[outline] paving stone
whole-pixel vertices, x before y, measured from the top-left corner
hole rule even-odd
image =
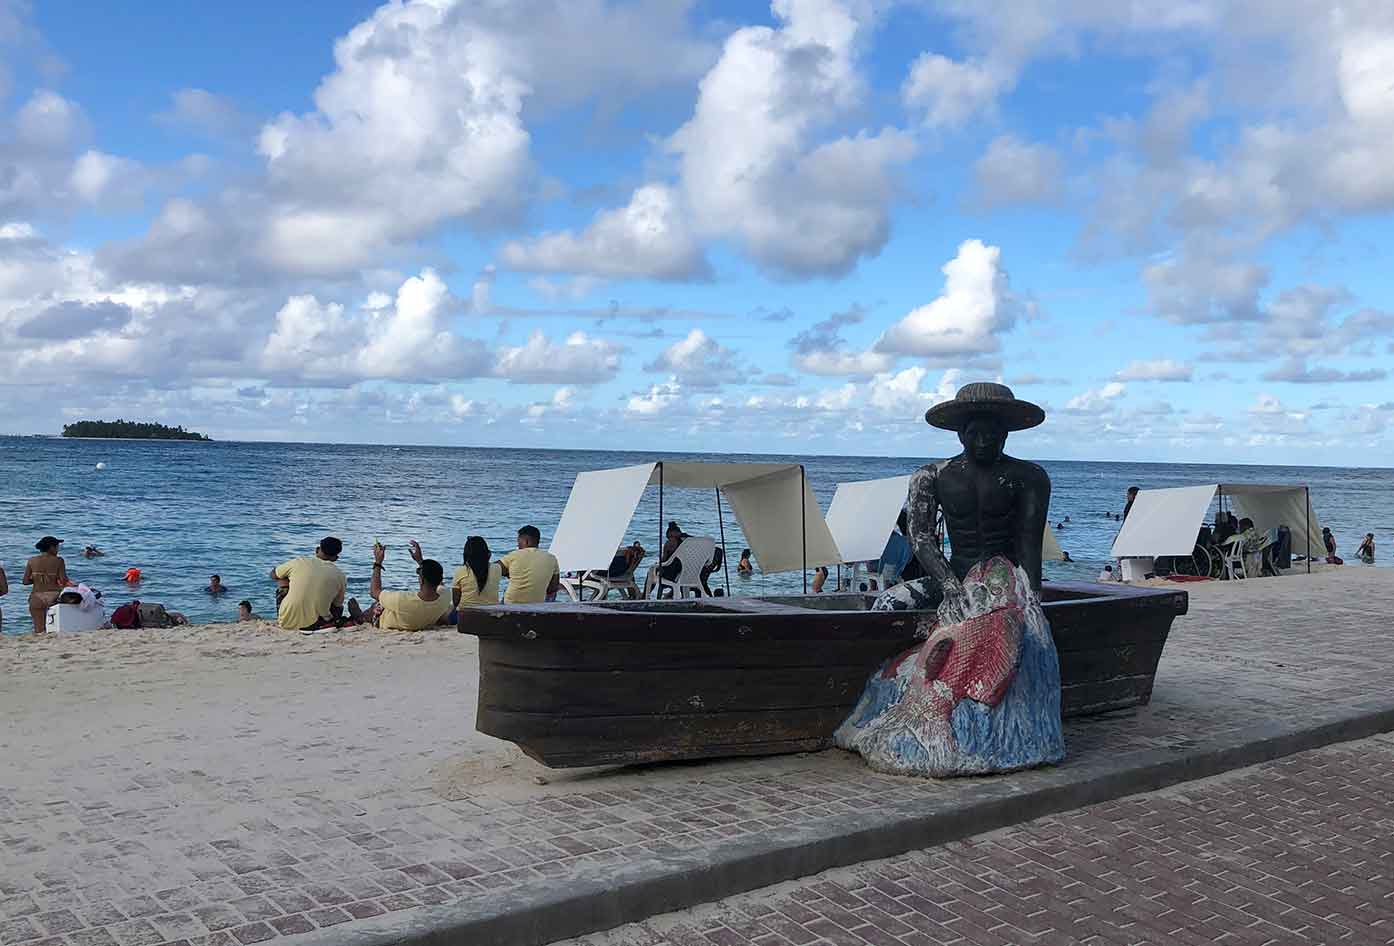
[[[309,932],[315,929],[315,925],[305,916],[298,914],[273,918],[269,922],[281,935],[288,935]]]
[[[150,921],[143,919],[136,919],[113,925],[108,928],[121,946],[153,946],[162,942],[166,939]]]
[[[25,916],[0,922],[0,943],[4,946],[24,942],[38,938],[41,934],[40,930],[33,921]]]

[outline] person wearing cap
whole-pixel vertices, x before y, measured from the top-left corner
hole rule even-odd
[[[284,629],[305,631],[328,630],[333,628],[342,611],[347,582],[346,577],[335,563],[342,551],[342,541],[332,536],[321,540],[313,556],[306,556],[283,563],[271,571],[271,577],[278,582],[287,582],[288,589],[278,608],[278,623]]]
[[[31,586],[29,608],[35,634],[45,634],[48,609],[54,604],[68,581],[64,559],[57,554],[63,540],[50,535],[42,538],[35,546],[39,553],[27,561],[22,581],[24,585]]]

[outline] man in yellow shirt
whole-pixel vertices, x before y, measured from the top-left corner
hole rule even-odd
[[[450,598],[440,592],[444,579],[443,568],[437,560],[423,558],[420,545],[413,540],[409,545],[412,557],[418,563],[419,589],[412,592],[382,591],[381,578],[386,549],[381,543],[375,543],[370,593],[378,602],[373,619],[377,626],[384,630],[415,631],[446,624],[451,604]]]
[[[341,616],[347,578],[335,563],[342,550],[342,543],[337,537],[326,537],[319,544],[314,555],[291,560],[272,570],[271,577],[279,582],[288,582],[288,589],[278,608],[278,622],[282,628],[310,633],[334,630],[337,619]]]
[[[520,529],[517,534],[517,549],[500,559],[501,574],[510,580],[504,595],[504,604],[525,604],[540,603],[556,593],[560,586],[559,562],[554,555],[540,549],[540,530],[530,525]]]

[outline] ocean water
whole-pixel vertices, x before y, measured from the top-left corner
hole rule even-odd
[[[103,591],[108,609],[133,598],[160,603],[197,621],[233,620],[238,600],[248,598],[263,617],[274,614],[274,584],[267,573],[281,561],[312,552],[321,536],[334,534],[346,543],[340,564],[349,578],[349,593],[367,600],[373,540],[389,546],[384,583],[393,588],[413,588],[416,578],[405,544],[415,538],[452,573],[467,535],[483,534],[497,555],[514,547],[517,527],[534,523],[550,541],[576,472],[647,462],[653,455],[626,452],[214,442],[106,441],[0,437],[0,552],[12,589],[1,601],[8,634],[27,628],[26,592],[19,583],[25,561],[45,533],[63,537],[69,575]],[[1148,488],[1220,482],[1307,483],[1319,521],[1335,530],[1341,553],[1350,561],[1361,534],[1374,531],[1381,561],[1394,560],[1394,470],[1041,461],[1053,480],[1050,521],[1072,520],[1056,537],[1076,563],[1046,563],[1047,578],[1093,578],[1104,562],[1119,525],[1105,514],[1121,511],[1130,484]],[[910,473],[929,458],[689,456],[685,458],[801,462],[825,512],[837,483]],[[665,490],[664,517],[678,520],[691,534],[717,534],[716,503],[711,491]],[[733,567],[745,540],[727,507],[726,525],[733,595],[799,590],[799,573],[739,579]],[[653,562],[660,532],[656,489],[649,489],[628,533],[651,551],[640,572]],[[212,573],[219,573],[230,592],[215,600],[201,591]],[[130,588],[120,579],[132,565],[145,573],[139,588]],[[79,554],[86,543],[100,546],[107,556],[89,561]]]

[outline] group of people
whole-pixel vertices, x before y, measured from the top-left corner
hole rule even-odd
[[[495,561],[485,538],[470,535],[463,546],[461,564],[455,569],[447,592],[444,567],[438,560],[426,558],[418,541],[407,544],[412,559],[416,562],[417,588],[405,590],[385,590],[382,579],[388,549],[382,542],[374,542],[370,594],[374,603],[365,611],[353,597],[346,600],[347,577],[337,564],[344,547],[338,537],[324,537],[312,555],[290,560],[271,570],[271,578],[278,583],[277,623],[283,628],[309,634],[325,633],[356,624],[369,624],[386,630],[415,631],[457,623],[459,609],[499,603],[501,579],[509,579],[502,601],[511,604],[539,603],[554,597],[561,586],[557,558],[540,548],[541,531],[530,525],[517,530],[517,547]],[[239,615],[240,620],[251,619],[249,601],[239,605],[248,616]]]

